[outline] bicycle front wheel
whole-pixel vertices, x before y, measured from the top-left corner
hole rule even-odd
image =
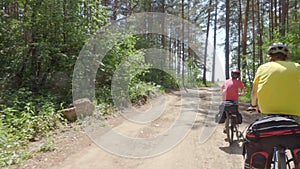
[[[275,153],[277,153],[278,163],[277,162],[278,166],[278,169],[287,169],[286,164],[286,155],[284,151],[283,150],[279,150]]]

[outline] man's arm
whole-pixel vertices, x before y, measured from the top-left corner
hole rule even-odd
[[[249,106],[253,109],[256,109],[257,113],[258,111],[257,100],[257,96],[258,84],[253,84],[251,96],[251,106]]]
[[[251,105],[253,106],[257,106],[257,102],[256,104],[257,100],[257,95],[258,85],[257,84],[253,84],[251,96]]]

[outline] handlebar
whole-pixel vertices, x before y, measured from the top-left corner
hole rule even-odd
[[[256,110],[256,109],[252,107],[248,107],[247,110],[248,111],[252,113],[257,111]],[[260,109],[258,109],[258,113],[261,113]]]

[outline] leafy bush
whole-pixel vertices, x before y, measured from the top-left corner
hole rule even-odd
[[[51,102],[51,97],[33,96],[31,92],[25,89],[21,89],[16,92],[6,96],[5,99],[5,104],[1,105],[0,128],[0,167],[4,167],[6,166],[20,163],[23,160],[32,157],[30,153],[26,151],[27,145],[29,141],[33,141],[37,138],[45,136],[49,132],[54,129],[58,128],[62,121],[63,120],[61,114],[57,113],[55,104]]]
[[[116,112],[116,108],[111,104],[110,104],[103,102],[98,102],[97,108],[98,110],[102,116],[111,115],[115,113]]]
[[[162,89],[160,85],[156,85],[155,83],[148,83],[140,81],[137,83],[131,83],[129,87],[129,96],[131,101],[135,103],[137,102],[145,96],[147,100],[148,95],[149,97],[150,92],[153,92],[162,91]],[[144,101],[146,101],[145,99]]]
[[[45,152],[50,151],[54,151],[55,150],[55,146],[54,139],[53,137],[48,137],[47,136],[46,141],[42,146],[41,144],[40,151]]]

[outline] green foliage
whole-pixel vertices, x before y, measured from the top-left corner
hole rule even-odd
[[[218,86],[218,84],[210,82],[209,80],[206,84],[206,86],[200,78],[199,80],[196,81],[198,81],[197,86],[200,87],[214,87]]]
[[[288,45],[289,49],[290,56],[290,60],[293,61],[300,62],[300,51],[299,47],[300,39],[300,29],[299,31],[300,23],[297,21],[293,21],[295,22],[290,23],[288,30],[285,36],[282,36],[279,31],[280,30],[276,30],[274,37],[274,38],[270,43],[265,45],[269,45],[272,43],[276,43],[280,42]]]
[[[157,85],[153,83],[148,83],[140,81],[138,82],[134,82],[129,85],[129,96],[133,103],[134,102],[138,102],[138,101],[141,97],[145,97],[147,98],[150,94],[152,92],[163,92],[163,91],[160,85]]]
[[[17,164],[23,160],[32,156],[26,150],[28,142],[44,136],[52,130],[58,128],[63,120],[60,114],[56,112],[56,108],[55,104],[51,102],[51,97],[47,96],[43,97],[34,97],[30,91],[23,88],[13,93],[8,93],[11,94],[3,99],[5,104],[1,106],[0,127],[0,166],[4,167],[8,165]]]
[[[46,141],[45,143],[41,145],[40,150],[40,151],[45,152],[54,151],[55,149],[55,145],[54,138],[52,137],[48,137],[47,136]]]
[[[172,76],[168,73],[158,69],[153,69],[151,68],[146,71],[145,71],[137,77],[139,79],[147,83],[151,83],[160,85],[162,89],[167,90],[177,89],[179,88],[178,81]]]
[[[27,143],[37,137],[47,136],[48,132],[57,128],[62,120],[61,115],[55,112],[72,102],[72,74],[77,57],[89,38],[107,23],[110,18],[119,18],[135,11],[141,11],[150,9],[162,11],[159,3],[133,0],[129,3],[121,2],[116,5],[109,1],[76,0],[72,1],[42,0],[18,1],[5,0],[1,2],[0,17],[0,61],[1,65],[0,78],[0,168],[19,163],[23,159],[30,158],[31,154],[26,151]],[[170,34],[171,37],[164,36],[164,45],[162,35],[149,33],[145,35],[125,35],[125,39],[120,39],[120,33],[115,33],[98,42],[97,47],[104,48],[114,43],[112,48],[107,52],[99,65],[96,77],[95,90],[97,105],[102,115],[111,114],[115,111],[112,99],[112,86],[119,87],[120,93],[115,99],[124,99],[123,97],[129,95],[130,101],[135,102],[146,97],[153,91],[177,90],[183,83],[185,87],[204,86],[201,72],[203,68],[201,56],[193,55],[190,51],[182,52],[185,47],[175,36]],[[292,61],[300,61],[299,34],[300,21],[289,20],[288,29],[285,38],[275,32],[273,42],[269,41],[268,31],[264,31],[262,48],[266,49],[270,43],[281,42],[289,44]],[[164,49],[170,54],[158,62],[172,72],[166,72],[152,67],[154,64],[145,51],[152,48],[159,49]],[[240,65],[248,65],[249,69],[244,75],[251,81],[258,63],[252,68],[250,59],[247,54]],[[54,138],[47,137],[46,142],[41,148],[42,152],[55,150]],[[190,16],[186,16],[187,20],[199,22],[199,10],[191,10]],[[182,8],[174,3],[166,11],[176,15],[180,13]],[[189,6],[194,8],[201,9],[207,7],[204,2],[197,1]],[[247,95],[240,97],[241,101],[250,102],[250,83]],[[182,53],[184,52],[187,65],[182,73]],[[178,29],[176,27],[171,28],[166,24],[166,30]],[[90,52],[87,57],[95,57],[95,53]],[[234,45],[238,36],[232,36]],[[206,86],[215,86],[215,84],[207,82]],[[144,25],[151,26],[146,21]],[[101,5],[106,3],[106,7]],[[118,81],[122,85],[117,85]],[[237,63],[236,59],[233,64]]]
[[[251,92],[247,92],[247,94],[243,96],[239,96],[239,101],[241,102],[250,103],[251,101]]]
[[[113,105],[106,102],[104,102],[98,101],[97,109],[101,114],[102,116],[111,115],[115,113],[116,111],[116,109]]]
[[[55,94],[59,94],[65,98],[70,100],[71,94],[71,79],[75,62],[79,53],[87,38],[93,34],[107,22],[106,9],[102,7],[99,1],[63,1],[49,0],[47,1],[33,0],[31,1],[18,1],[14,2],[8,1],[3,1],[1,5],[0,14],[0,50],[0,59],[2,68],[0,71],[0,88],[13,89],[25,87],[36,93],[46,90]]]
[[[239,101],[249,103],[251,100],[252,84],[251,82],[247,82],[245,83],[244,84],[246,93],[247,94],[243,96],[239,96]]]
[[[111,104],[112,102],[111,90],[111,86],[115,86],[117,89],[114,90],[120,90],[125,92],[126,88],[129,84],[132,78],[137,74],[143,71],[143,69],[149,67],[149,64],[146,64],[144,60],[144,54],[142,50],[136,50],[134,46],[137,40],[137,38],[133,36],[129,36],[123,40],[117,43],[106,55],[103,59],[97,72],[96,81],[96,97],[98,102],[103,103]],[[125,95],[125,93],[120,92],[118,98],[122,99]],[[114,37],[112,34],[112,38]]]

